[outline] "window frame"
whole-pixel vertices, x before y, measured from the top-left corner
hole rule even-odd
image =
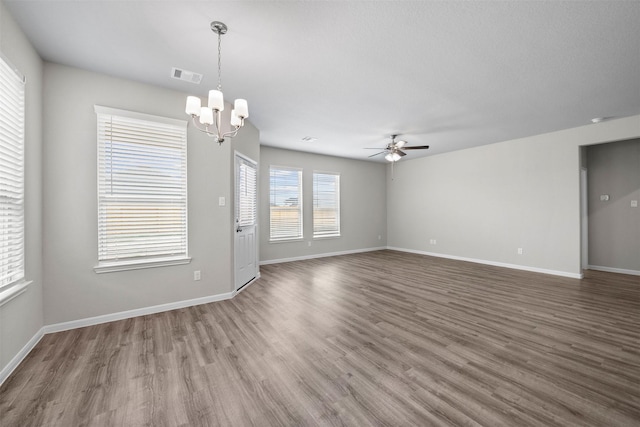
[[[94,269],[95,273],[100,273],[185,264],[190,263],[188,239],[188,199],[187,176],[187,121],[140,113],[126,110],[95,105],[97,136],[97,178],[98,262]],[[155,122],[158,131],[169,130],[176,133],[168,144],[174,144],[169,148],[158,146],[150,148],[155,140],[150,134],[147,139],[141,138],[141,150],[146,150],[160,157],[160,151],[164,149],[163,156],[168,156],[169,161],[180,164],[167,170],[179,175],[179,180],[172,176],[173,182],[165,181],[167,188],[174,188],[165,192],[157,191],[161,186],[157,185],[144,194],[141,184],[145,178],[153,180],[153,184],[163,184],[162,179],[158,177],[157,170],[147,163],[136,163],[136,153],[123,151],[125,158],[129,157],[139,169],[147,168],[157,173],[140,174],[143,178],[137,180],[114,177],[115,173],[111,171],[111,188],[116,182],[122,190],[109,194],[106,162],[107,144],[113,144],[113,140],[102,134],[108,131],[100,129],[108,116],[125,123],[122,127],[141,125],[152,129]],[[176,227],[179,231],[170,236],[171,245],[179,250],[174,253],[161,253],[153,255],[113,256],[116,251],[108,249],[121,240],[116,239],[108,240],[107,222],[109,217],[107,213],[102,214],[111,203],[121,207],[125,206],[135,209],[144,209],[153,206],[170,210],[174,209],[178,211],[179,223]],[[123,249],[145,248],[143,240],[141,244],[122,243]],[[147,249],[155,248],[158,252],[161,244],[157,243],[148,245]],[[140,194],[127,194],[127,191],[136,191]],[[128,170],[122,174],[135,175]],[[177,152],[179,156],[167,154]],[[142,213],[134,212],[131,217]],[[121,225],[128,226],[123,221]]]
[[[3,159],[0,163],[0,175],[5,183],[0,188],[0,224],[3,237],[0,241],[0,255],[6,251],[7,256],[0,261],[0,306],[24,292],[31,281],[25,281],[26,273],[26,247],[25,188],[26,114],[26,78],[0,51],[0,83],[3,87],[4,96],[0,99],[0,120],[14,125],[5,127],[5,131],[0,136],[0,151],[3,155]]]
[[[304,240],[304,229],[303,188],[303,169],[296,167],[274,165],[270,165],[269,168],[269,242],[272,243],[299,241]],[[299,223],[298,227],[299,232],[295,235],[292,234],[288,236],[276,237],[274,239],[273,226],[273,212],[272,199],[273,195],[272,176],[274,170],[292,172],[297,172],[298,176],[298,201]]]
[[[313,234],[314,239],[336,238],[341,237],[341,174],[338,172],[318,171],[314,170],[312,178],[313,199],[312,208]],[[333,194],[335,202],[337,206],[336,210],[336,218],[337,228],[336,230],[324,233],[318,233],[316,230],[316,226],[318,218],[316,218],[316,210],[318,198],[316,183],[316,175],[331,176],[336,177],[337,185],[337,191]]]

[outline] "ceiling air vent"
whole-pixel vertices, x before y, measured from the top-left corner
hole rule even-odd
[[[204,75],[197,73],[173,67],[171,74],[172,78],[184,81],[195,84],[200,84]]]

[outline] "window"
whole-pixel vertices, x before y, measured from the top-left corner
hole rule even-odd
[[[302,203],[302,170],[298,169],[277,167],[270,167],[270,241],[297,239],[303,238]]]
[[[340,236],[340,175],[335,173],[324,173],[314,172],[313,177],[313,237],[333,237]]]
[[[176,120],[96,106],[98,129],[98,262],[95,272],[104,272],[164,265],[181,264],[189,261],[187,254],[187,169],[186,121]]]
[[[24,117],[25,111],[24,78],[16,71],[0,55],[0,91],[2,95],[0,99],[0,291],[23,280],[25,276],[25,265],[24,261],[25,247],[24,216]]]
[[[240,156],[236,156],[236,173],[237,175],[236,180],[238,188],[236,192],[236,213],[237,225],[241,227],[255,225],[257,218],[256,200],[257,198],[257,185],[256,164]]]

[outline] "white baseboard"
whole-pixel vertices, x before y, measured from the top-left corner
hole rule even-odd
[[[46,334],[58,332],[115,321],[167,311],[220,301],[233,298],[239,292],[235,291],[226,293],[193,299],[147,307],[126,311],[70,321],[47,325],[43,326],[0,372],[0,386],[2,384],[42,338]],[[255,279],[245,286],[241,291],[251,285],[261,276],[259,272]]]
[[[470,262],[488,265],[506,268],[514,269],[547,274],[578,279],[583,279],[583,274],[579,273],[573,273],[561,271],[545,269],[534,267],[491,261],[457,256],[431,252],[415,250],[403,248],[392,247],[388,246],[387,249],[430,256],[450,259]]]
[[[614,268],[602,266],[588,265],[588,269],[601,271],[606,272],[616,273],[623,274],[640,276],[640,271],[627,269]]]
[[[383,250],[387,249],[387,247],[377,247],[373,248],[368,248],[335,252],[326,253],[309,255],[287,258],[260,261],[260,265],[274,264],[288,262],[304,260],[327,257],[359,253]]]
[[[0,370],[0,384],[1,386],[4,382],[11,374],[23,360],[44,336],[45,332],[43,326],[25,345],[13,358],[7,365]]]
[[[221,294],[170,303],[147,307],[87,318],[54,324],[44,326],[44,334],[64,331],[94,325],[141,316],[188,307],[219,301],[230,299],[235,295],[235,291]]]

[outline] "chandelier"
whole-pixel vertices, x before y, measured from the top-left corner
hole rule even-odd
[[[224,101],[223,94],[221,90],[221,36],[227,32],[228,28],[224,23],[214,20],[211,24],[211,30],[218,35],[218,82],[217,89],[209,91],[207,106],[202,106],[200,97],[194,96],[188,96],[186,103],[186,113],[191,116],[194,126],[202,132],[216,139],[220,145],[227,137],[232,138],[236,136],[240,128],[244,126],[244,121],[248,116],[248,105],[246,99],[236,99],[234,103],[234,108],[231,112],[231,120],[230,118],[231,131],[223,133],[221,127],[221,115],[224,108]]]

